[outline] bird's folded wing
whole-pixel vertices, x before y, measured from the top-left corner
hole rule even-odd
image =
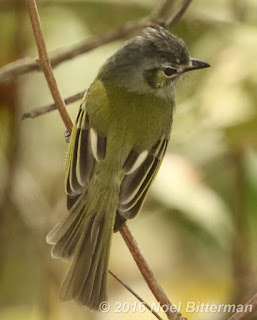
[[[69,151],[66,166],[65,188],[67,195],[67,204],[68,210],[72,207],[81,194],[86,192],[90,180],[93,174],[96,161],[104,160],[106,149],[106,137],[99,135],[89,124],[89,119],[85,109],[85,104],[83,103],[80,108],[76,121],[72,131]]]
[[[159,139],[149,152],[146,150],[141,153],[139,153],[134,150],[131,151],[125,163],[124,162],[123,170],[125,171],[125,175],[122,182],[120,192],[120,201],[118,210],[118,214],[125,219],[130,219],[134,217],[139,211],[144,201],[145,197],[152,182],[154,178],[157,173],[166,150],[168,142],[168,139]]]

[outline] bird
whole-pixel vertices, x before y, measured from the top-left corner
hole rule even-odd
[[[83,99],[71,134],[65,174],[65,189],[67,196],[67,206],[68,214],[50,232],[47,237],[47,242],[53,246],[51,253],[52,257],[71,261],[68,271],[60,289],[60,298],[65,301],[73,300],[93,310],[98,310],[100,303],[107,300],[107,275],[112,235],[121,229],[128,219],[132,219],[139,213],[151,185],[160,167],[169,141],[175,105],[175,87],[184,74],[190,71],[208,67],[208,63],[190,57],[184,41],[157,24],[144,29],[141,34],[129,40],[103,64]]]

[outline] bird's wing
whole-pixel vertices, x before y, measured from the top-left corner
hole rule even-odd
[[[67,206],[68,210],[72,207],[81,194],[86,192],[90,180],[93,174],[96,161],[104,160],[106,149],[106,137],[98,134],[94,128],[90,127],[89,122],[89,118],[85,108],[86,103],[82,103],[75,123],[72,132],[69,151],[66,166],[65,188],[67,195]]]
[[[157,141],[150,151],[146,150],[140,153],[132,150],[124,164],[123,168],[125,175],[121,184],[120,193],[119,206],[117,212],[115,227],[115,231],[118,231],[123,224],[127,219],[131,219],[135,217],[141,208],[149,188],[157,173],[166,150],[168,142],[168,138],[164,138]]]

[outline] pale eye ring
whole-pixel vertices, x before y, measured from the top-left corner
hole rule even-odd
[[[163,71],[166,76],[169,77],[175,74],[176,72],[177,74],[177,70],[174,68],[170,67],[166,67]]]

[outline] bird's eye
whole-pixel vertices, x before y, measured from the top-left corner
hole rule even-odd
[[[177,71],[177,70],[171,67],[166,67],[163,72],[164,72],[165,75],[169,77],[170,76],[174,75]]]

